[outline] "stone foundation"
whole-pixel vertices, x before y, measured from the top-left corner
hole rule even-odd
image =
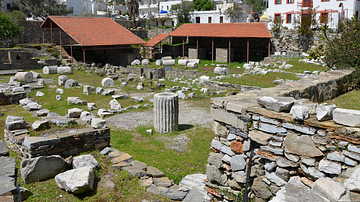
[[[124,71],[128,73],[134,74],[139,77],[143,76],[145,78],[149,79],[153,79],[170,78],[168,77],[175,78],[180,78],[184,77],[191,78],[195,78],[199,75],[197,70],[182,70],[175,68],[171,68],[170,70],[166,70],[162,67],[157,68],[143,67],[129,67],[131,66],[125,67],[121,67],[120,65],[120,70]]]
[[[18,93],[0,93],[0,105],[17,104],[19,104],[19,100],[26,98],[27,94],[26,92],[20,92]]]
[[[5,141],[9,148],[17,152],[20,157],[24,158],[31,158],[39,156],[58,155],[65,157],[78,154],[83,152],[90,151],[97,149],[102,149],[110,145],[110,128],[99,129],[87,128],[82,129],[78,129],[63,131],[58,131],[54,134],[46,136],[30,136],[27,132],[19,134],[13,131],[4,130],[4,137]]]
[[[322,72],[316,79],[304,79],[270,88],[240,93],[236,95],[223,98],[212,98],[211,115],[214,120],[213,127],[215,136],[211,144],[211,151],[206,168],[206,172],[208,180],[207,185],[208,194],[220,200],[224,199],[231,200],[222,190],[228,190],[237,195],[245,186],[250,152],[255,148],[256,156],[251,160],[250,188],[252,192],[252,196],[263,199],[271,199],[287,182],[293,176],[299,176],[304,184],[310,186],[316,180],[323,177],[328,177],[338,181],[342,180],[338,175],[347,169],[357,166],[360,161],[360,128],[348,127],[336,123],[332,120],[319,122],[316,118],[316,112],[312,111],[309,118],[303,121],[297,121],[287,112],[276,112],[264,108],[257,103],[257,98],[265,96],[289,96],[297,99],[306,98],[320,102],[329,97],[327,93],[334,92],[334,97],[351,89],[353,85],[352,81],[353,71],[348,69],[343,71]],[[295,101],[299,104],[318,105],[305,99]]]

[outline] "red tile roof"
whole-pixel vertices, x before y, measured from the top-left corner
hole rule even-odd
[[[102,46],[123,45],[142,44],[147,43],[128,30],[109,18],[93,18],[79,17],[57,16],[49,16],[40,27],[43,28],[50,28],[50,20],[54,23],[52,26],[54,28],[60,28],[66,33],[73,39],[82,46]]]
[[[233,38],[271,38],[271,34],[267,27],[266,23],[255,22],[251,23],[222,23],[200,24],[184,24],[172,32],[171,31],[170,36],[179,37],[210,37]]]
[[[159,34],[154,37],[148,41],[147,42],[147,43],[142,46],[151,47],[153,47],[154,46],[169,36],[169,34],[163,33],[161,34]]]

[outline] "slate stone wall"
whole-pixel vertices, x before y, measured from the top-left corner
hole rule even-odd
[[[5,93],[1,92],[0,95],[0,105],[17,104],[19,104],[19,100],[26,98],[27,94],[26,92],[12,93]]]
[[[45,137],[38,137],[30,136],[30,134],[23,133],[18,136],[16,131],[10,131],[6,129],[4,131],[4,139],[9,148],[17,152],[23,159],[37,157],[37,156],[60,155],[64,157],[77,154],[82,152],[91,151],[97,149],[102,149],[110,145],[110,128],[100,129],[85,128],[81,129],[75,129],[75,132],[69,132],[57,133],[49,135]]]
[[[207,186],[208,193],[219,200],[230,199],[221,190],[229,190],[236,195],[245,187],[249,159],[251,152],[255,147],[255,156],[251,162],[250,187],[253,196],[260,199],[271,199],[287,183],[292,176],[299,176],[302,182],[309,186],[318,179],[324,177],[340,180],[337,176],[349,168],[357,166],[360,162],[360,128],[343,126],[331,120],[319,122],[316,118],[316,110],[310,111],[310,117],[303,121],[296,121],[289,112],[277,112],[266,109],[257,103],[257,97],[283,95],[292,96],[292,92],[304,92],[305,86],[299,84],[307,81],[296,83],[290,83],[272,88],[240,93],[235,96],[220,98],[212,98],[211,115],[214,120],[213,129],[215,136],[211,143],[211,150],[206,167],[206,174],[208,179]],[[347,81],[336,88],[343,89],[354,84],[347,76],[353,76],[354,71],[338,71],[336,75],[324,75],[310,85],[316,87],[321,86],[330,86],[338,80]],[[319,104],[303,99],[295,102],[310,103],[312,109]],[[302,98],[305,94],[299,93],[297,99]]]
[[[144,67],[133,67],[130,66],[126,67],[120,67],[120,70],[124,71],[128,73],[135,74],[139,77],[143,76],[148,79],[158,79],[171,77],[172,78],[181,78],[183,77],[194,78],[198,76],[198,74],[197,70],[182,70],[175,68],[171,68],[171,70],[166,70],[165,71],[163,67],[156,68]]]
[[[216,62],[219,63],[227,63],[229,59],[228,50],[229,49],[223,48],[217,48],[215,49],[216,53]],[[232,62],[235,56],[234,53],[234,49],[232,48],[229,50],[231,51],[230,60]]]

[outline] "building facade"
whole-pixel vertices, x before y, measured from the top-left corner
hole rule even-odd
[[[337,29],[338,25],[340,19],[345,18],[350,18],[355,15],[355,16],[359,17],[360,1],[356,0],[267,0],[268,8],[264,11],[269,17],[272,21],[272,23],[268,23],[270,29],[274,24],[274,20],[281,21],[283,27],[294,28],[294,23],[300,21],[311,12],[315,13],[315,19],[319,22],[316,24],[321,25],[327,23],[328,28]],[[313,10],[309,13],[309,9]]]

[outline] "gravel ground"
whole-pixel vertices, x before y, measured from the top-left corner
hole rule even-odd
[[[200,107],[191,103],[194,101],[179,101],[179,124],[200,125],[204,127],[209,127],[212,120],[210,116],[210,107]],[[141,125],[146,125],[151,126],[153,123],[153,112],[152,108],[147,111],[139,112],[133,112],[123,113],[113,116],[104,119],[107,121],[107,125],[111,125],[121,129],[132,130]]]

